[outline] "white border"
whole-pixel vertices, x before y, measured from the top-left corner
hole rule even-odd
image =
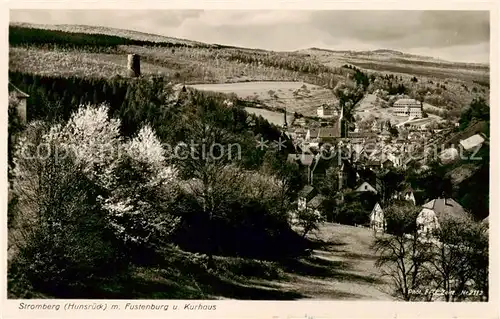
[[[1,186],[0,202],[2,206],[0,217],[1,232],[0,263],[1,274],[0,311],[0,318],[71,318],[106,317],[191,318],[348,318],[499,318],[498,302],[499,298],[498,254],[499,242],[498,230],[499,222],[498,211],[500,207],[498,196],[490,196],[490,301],[486,303],[413,303],[391,302],[339,301],[270,301],[200,301],[205,305],[217,304],[217,311],[211,311],[109,311],[33,312],[18,310],[20,300],[6,300],[7,230],[7,177],[6,156],[2,156],[1,165],[3,175]],[[8,9],[209,9],[230,9],[251,10],[255,9],[326,10],[490,10],[491,16],[490,67],[491,77],[490,85],[491,89],[490,104],[493,124],[499,117],[498,81],[499,23],[499,8],[498,1],[423,1],[371,1],[367,0],[354,2],[340,1],[292,1],[278,1],[262,0],[244,1],[238,0],[228,1],[177,0],[171,1],[87,1],[70,0],[66,1],[19,1],[8,3],[3,2],[0,17],[2,28],[0,39],[2,51],[0,67],[3,75],[0,80],[0,93],[6,106],[7,96],[8,47]],[[496,145],[500,132],[492,123],[491,138],[492,144],[490,194],[498,194],[499,173],[496,163],[498,156]],[[0,127],[2,131],[0,142],[0,154],[7,154],[7,110],[5,106],[0,116]],[[185,303],[201,303],[193,300],[182,300],[164,301],[154,300],[155,304],[163,303],[183,307]],[[90,302],[125,305],[129,301],[117,300],[84,300]],[[30,304],[36,302],[60,304],[62,308],[66,302],[76,300],[29,300]],[[152,303],[145,300],[131,301],[138,304]]]

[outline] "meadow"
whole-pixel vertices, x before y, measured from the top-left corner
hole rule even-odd
[[[247,82],[224,84],[208,84],[192,85],[191,87],[200,90],[204,90],[225,93],[233,93],[242,99],[257,101],[264,104],[269,107],[274,108],[286,109],[289,113],[297,112],[307,116],[316,116],[316,111],[317,107],[323,104],[333,104],[337,99],[330,90],[314,85],[302,82],[262,81]],[[279,122],[283,121],[283,117],[281,114]]]

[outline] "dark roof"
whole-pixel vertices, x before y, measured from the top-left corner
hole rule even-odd
[[[384,131],[380,134],[383,135],[387,135],[385,136],[390,135],[392,134],[388,131],[384,129]]]
[[[320,128],[319,132],[318,137],[322,138],[335,137],[340,137],[339,131],[338,129],[338,125],[334,126],[336,127],[326,127]]]
[[[29,95],[22,91],[18,88],[15,86],[9,81],[8,83],[10,88],[15,92],[18,97],[28,98],[29,96]]]
[[[380,166],[381,164],[381,162],[379,161],[369,160],[371,161],[367,161],[366,165],[371,166]]]
[[[315,197],[310,200],[307,204],[308,207],[315,209],[319,208],[320,206],[323,202],[325,198],[324,196],[320,195],[316,195]]]
[[[407,158],[404,160],[404,164],[408,164],[415,161],[415,158],[411,157],[408,158]]]
[[[298,197],[303,197],[307,198],[311,196],[314,192],[315,191],[314,187],[310,185],[306,185],[300,192],[299,190]]]
[[[460,218],[466,218],[467,214],[463,207],[451,198],[438,198],[430,201],[422,206],[423,207],[434,211],[437,218],[441,220],[444,218],[450,218],[450,217],[455,219]]]

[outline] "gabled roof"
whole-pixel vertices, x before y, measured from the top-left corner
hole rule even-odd
[[[401,98],[394,102],[394,106],[410,104],[414,104],[416,103],[420,105],[420,104],[417,100],[408,98]]]
[[[382,211],[383,213],[383,211],[379,203],[377,202],[374,206],[374,208],[372,210],[372,214],[377,211]]]
[[[356,189],[357,192],[363,192],[368,191],[376,193],[378,193],[376,189],[377,188],[375,188],[367,182],[362,182]]]
[[[379,161],[370,160],[366,162],[366,165],[369,166],[380,166],[381,164],[381,162]]]
[[[392,135],[391,134],[388,130],[384,129],[381,134],[381,135],[386,136]]]
[[[299,198],[302,197],[308,198],[315,191],[314,187],[310,185],[306,185],[302,190],[298,192],[298,196]]]
[[[315,197],[310,200],[307,204],[308,207],[315,209],[319,208],[323,202],[325,198],[324,196],[320,195],[316,195]]]
[[[28,98],[29,96],[29,95],[22,91],[18,88],[15,86],[9,81],[8,83],[10,88],[15,92],[18,97]]]
[[[465,150],[468,150],[473,148],[482,144],[485,140],[480,134],[476,134],[466,139],[460,141],[460,143]]]
[[[436,214],[437,219],[450,218],[455,218],[453,219],[462,218],[467,218],[467,213],[461,205],[451,198],[438,198],[430,201],[421,206],[431,210]]]
[[[338,137],[340,137],[338,129],[338,126],[334,127],[324,127],[320,128],[318,135],[319,138]]]

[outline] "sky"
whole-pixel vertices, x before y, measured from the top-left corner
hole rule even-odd
[[[104,26],[138,31],[205,42],[279,51],[289,51],[314,47],[335,50],[365,50],[388,49],[429,56],[451,61],[489,63],[490,40],[489,11],[340,11],[336,10],[324,11],[285,10],[265,11],[247,10],[243,11],[225,10],[99,10],[11,10],[10,17],[11,22],[23,22],[49,24],[78,24]]]

